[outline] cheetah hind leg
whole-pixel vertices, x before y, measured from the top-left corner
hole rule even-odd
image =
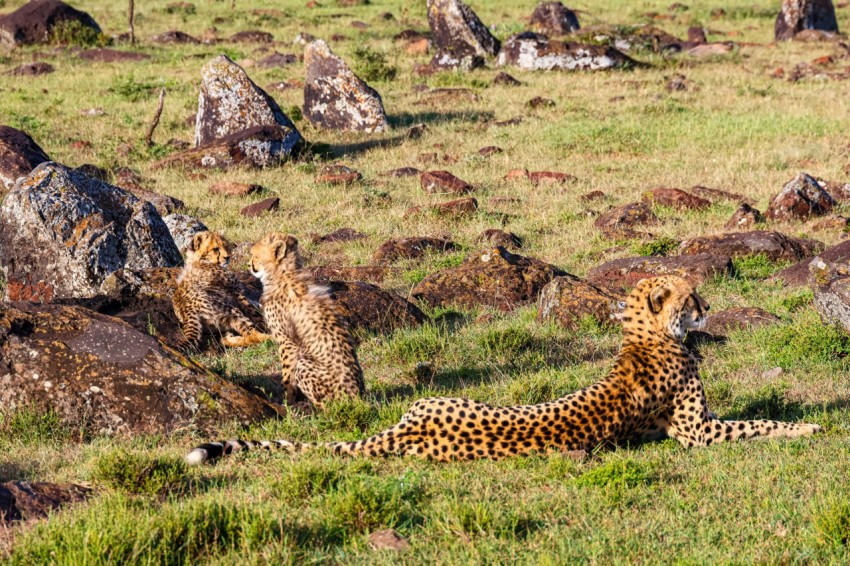
[[[176,345],[177,349],[184,352],[193,351],[197,351],[200,343],[203,330],[203,326],[199,316],[191,315],[180,321],[180,329],[183,335],[177,339]]]
[[[258,331],[253,323],[244,315],[235,308],[231,313],[228,322],[228,328],[239,334],[237,336],[229,335],[223,336],[221,340],[221,344],[226,347],[245,347],[273,339],[270,335]]]

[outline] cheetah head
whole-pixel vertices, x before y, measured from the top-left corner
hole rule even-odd
[[[298,241],[294,236],[280,233],[269,233],[251,247],[251,273],[265,284],[274,274],[283,272],[300,270],[302,266]]]
[[[687,330],[699,329],[704,326],[709,306],[704,299],[697,294],[693,286],[685,279],[675,276],[662,276],[646,279],[640,282],[627,298],[625,311],[622,316],[624,331],[632,331],[637,333],[646,332],[671,336],[678,340],[683,340]]]
[[[201,263],[216,264],[224,267],[228,264],[230,257],[225,240],[220,234],[210,231],[205,231],[195,234],[186,249],[186,264]]]

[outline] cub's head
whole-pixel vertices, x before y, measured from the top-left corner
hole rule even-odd
[[[195,234],[186,249],[186,263],[205,263],[226,266],[230,258],[226,243],[224,239],[220,234],[210,231],[206,231]]]
[[[703,328],[709,306],[696,292],[691,284],[685,279],[675,276],[663,276],[642,280],[628,296],[625,310],[622,317],[624,331],[640,335],[644,333],[663,334],[682,340],[687,330]]]
[[[275,232],[266,235],[251,247],[251,272],[265,284],[273,274],[289,271],[296,271],[302,269],[302,263],[297,239],[293,236]]]

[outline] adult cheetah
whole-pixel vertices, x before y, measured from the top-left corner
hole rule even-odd
[[[269,329],[279,348],[282,378],[288,404],[295,405],[300,392],[314,408],[322,409],[328,400],[345,396],[356,397],[364,392],[363,376],[347,321],[339,311],[336,301],[327,288],[316,284],[303,268],[298,241],[294,236],[271,232],[251,248],[251,271],[263,282],[263,293],[260,300]]]
[[[716,443],[756,437],[795,437],[820,431],[819,425],[770,421],[726,421],[718,419],[708,410],[695,356],[685,346],[683,339],[687,330],[701,327],[709,307],[686,280],[671,275],[642,280],[628,297],[623,315],[623,345],[612,370],[606,378],[588,387],[551,402],[528,406],[494,407],[466,399],[436,398],[418,400],[395,426],[370,438],[354,442],[332,442],[324,445],[335,453],[380,456],[392,454],[414,455],[439,461],[460,459],[495,458],[555,450],[591,450],[598,446],[613,445],[651,434],[666,433],[686,447],[707,446]],[[270,448],[297,451],[317,446],[283,441],[233,441],[204,444],[186,456],[189,463],[198,464],[221,455],[245,449]]]
[[[175,314],[179,322],[183,337],[179,346],[183,349],[195,349],[199,346],[205,325],[225,334],[221,338],[222,346],[241,347],[269,340],[270,336],[260,331],[247,314],[257,310],[242,293],[241,285],[235,275],[226,269],[229,257],[223,238],[216,232],[204,231],[194,235],[187,248],[184,267],[178,279],[177,287],[172,299]]]

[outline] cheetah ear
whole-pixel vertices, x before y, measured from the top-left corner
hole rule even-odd
[[[664,302],[669,298],[671,291],[664,285],[660,285],[653,288],[650,292],[648,298],[648,304],[650,311],[656,314],[661,312]]]
[[[278,241],[275,243],[273,248],[274,252],[274,256],[277,261],[281,261],[287,256],[297,253],[298,241],[293,235],[287,235],[283,241]]]
[[[285,255],[293,254],[297,252],[299,243],[297,239],[292,235],[287,235],[285,243],[286,243],[286,251]]]
[[[187,247],[187,251],[197,251],[200,246],[205,234],[204,232],[199,232],[194,235],[189,243]]]

